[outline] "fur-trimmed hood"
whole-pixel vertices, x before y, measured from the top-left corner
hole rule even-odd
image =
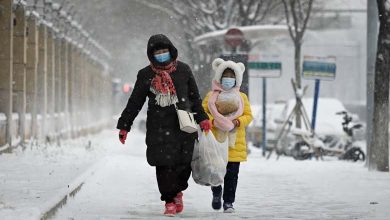
[[[221,82],[221,78],[223,73],[225,69],[229,68],[233,70],[235,74],[236,82],[236,86],[234,87],[240,87],[242,83],[244,71],[245,71],[245,66],[243,63],[239,62],[237,63],[230,60],[226,61],[220,58],[216,58],[212,63],[212,67],[215,73],[214,80],[219,83]]]

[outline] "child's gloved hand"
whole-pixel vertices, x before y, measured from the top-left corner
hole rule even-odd
[[[129,133],[125,130],[120,130],[119,133],[119,139],[122,144],[126,144],[125,143],[127,137],[127,133]]]
[[[201,122],[200,122],[199,126],[200,124],[201,129],[207,133],[209,132],[212,126],[210,121],[207,119],[208,120],[204,120]]]

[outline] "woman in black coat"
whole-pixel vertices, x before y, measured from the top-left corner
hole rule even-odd
[[[128,132],[129,132],[135,118],[138,114],[147,98],[149,98],[148,105],[146,128],[147,161],[152,166],[156,166],[156,174],[158,185],[161,195],[161,200],[166,202],[166,208],[164,215],[174,215],[183,210],[182,193],[188,186],[188,182],[191,172],[191,162],[195,139],[197,138],[197,133],[190,134],[180,130],[178,118],[175,108],[175,104],[180,109],[196,113],[194,117],[202,129],[208,132],[211,127],[208,117],[203,108],[202,103],[194,77],[189,66],[183,62],[177,61],[178,54],[177,50],[168,38],[164,34],[152,35],[148,42],[147,49],[147,55],[151,64],[138,72],[137,79],[134,88],[126,106],[119,119],[117,126],[120,131],[119,135],[120,141],[124,144]]]

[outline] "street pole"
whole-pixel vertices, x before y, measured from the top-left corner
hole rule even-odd
[[[320,86],[320,81],[321,80],[317,79],[315,81],[315,90],[313,104],[313,108],[312,117],[311,126],[313,131],[315,131],[316,119],[318,103],[319,92]]]
[[[266,126],[266,114],[267,102],[266,100],[267,94],[266,95],[267,90],[267,84],[266,77],[263,77],[263,103],[262,114],[263,112],[262,121],[262,146],[263,150],[262,151],[262,155],[265,156],[266,154],[266,143],[267,145],[266,134],[267,129]]]

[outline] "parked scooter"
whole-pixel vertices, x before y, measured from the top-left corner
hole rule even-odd
[[[352,117],[345,111],[335,113],[338,115],[343,115],[343,120],[342,124],[343,130],[346,134],[346,136],[341,137],[327,136],[321,140],[325,143],[324,154],[330,156],[338,156],[339,159],[357,161],[362,160],[360,161],[365,161],[365,155],[363,151],[358,146],[354,145],[355,141],[354,136],[354,131],[361,128],[363,124],[352,124]]]

